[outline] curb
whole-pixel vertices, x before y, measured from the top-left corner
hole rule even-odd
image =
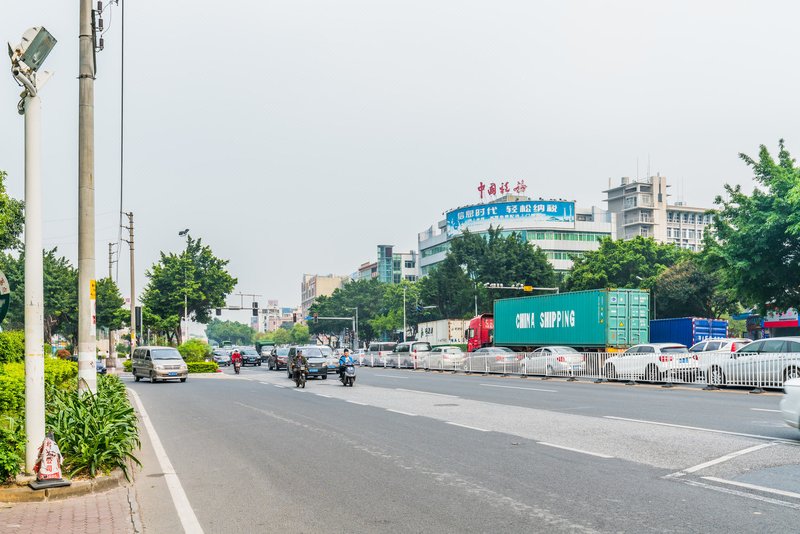
[[[0,502],[16,503],[31,502],[43,502],[61,500],[96,493],[101,493],[125,484],[125,476],[121,469],[116,469],[109,475],[90,480],[83,480],[73,481],[71,486],[52,488],[41,490],[34,490],[27,486],[0,487]]]

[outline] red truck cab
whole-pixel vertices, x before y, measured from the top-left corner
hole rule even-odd
[[[470,320],[466,336],[468,341],[467,346],[468,353],[483,347],[491,346],[493,341],[494,321],[493,314],[482,314]]]

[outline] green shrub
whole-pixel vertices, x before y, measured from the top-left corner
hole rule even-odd
[[[116,375],[100,375],[98,379],[97,394],[85,393],[79,397],[78,391],[65,391],[52,388],[46,414],[46,427],[54,433],[55,439],[64,457],[64,469],[68,476],[87,475],[93,477],[119,467],[128,478],[128,459],[141,465],[132,452],[140,446],[136,415],[127,397],[125,385]]]
[[[212,350],[208,344],[198,339],[190,339],[176,348],[186,362],[203,362],[206,358],[211,356]]]
[[[24,331],[5,331],[0,333],[0,363],[15,362],[19,362],[24,360]]]
[[[217,371],[218,366],[215,362],[187,362],[188,372],[191,373],[213,373]]]
[[[132,361],[128,359],[123,361],[123,367],[126,372],[131,372],[132,370]]]
[[[20,418],[24,417],[24,397],[25,385],[24,376],[12,375],[5,374],[0,368],[0,416],[10,416],[16,418]],[[7,364],[5,367],[12,364]]]
[[[8,416],[3,416],[0,420],[0,483],[4,483],[14,477],[20,470],[21,465],[24,460],[24,451],[25,439],[24,426],[13,418]]]

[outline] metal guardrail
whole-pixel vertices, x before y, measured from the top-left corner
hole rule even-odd
[[[755,393],[767,389],[781,389],[785,381],[791,378],[800,378],[800,353],[682,353],[625,355],[621,353],[607,353],[590,352],[575,354],[538,355],[533,353],[447,354],[392,354],[378,358],[369,355],[359,359],[362,366],[458,372],[470,374],[492,374],[528,377],[579,379],[599,381],[620,381],[628,383],[659,383],[668,387],[674,384],[690,384],[701,385],[708,389],[727,386],[751,387]]]

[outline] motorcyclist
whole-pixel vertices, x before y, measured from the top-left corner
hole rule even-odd
[[[291,364],[293,372],[293,378],[296,380],[300,371],[300,367],[305,366],[307,367],[307,359],[303,354],[301,350],[298,350],[292,360]]]
[[[349,354],[349,349],[345,348],[339,360],[339,376],[340,380],[343,379],[344,373],[347,366],[352,366],[355,364],[353,359]]]
[[[231,359],[231,364],[235,366],[238,359],[239,366],[240,365],[241,367],[242,362],[242,358],[241,353],[237,350],[233,350],[230,357]]]

